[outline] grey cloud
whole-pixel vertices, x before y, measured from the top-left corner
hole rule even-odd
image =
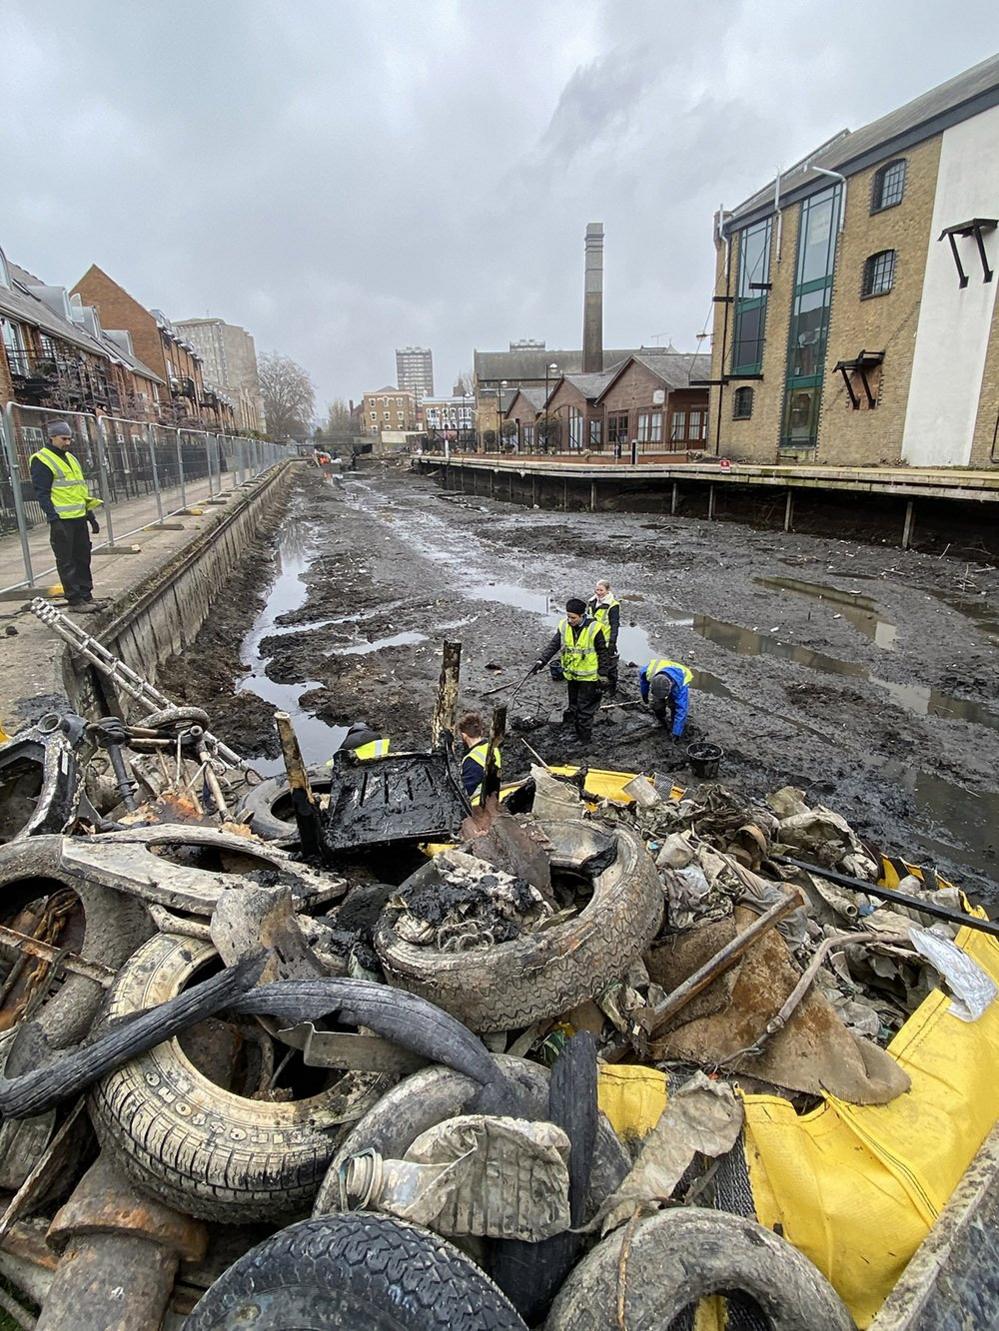
[[[857,126],[976,61],[992,6],[969,0],[960,23],[941,29],[931,0],[892,0],[879,8],[842,0],[834,18],[817,0],[763,0],[707,5],[678,0],[490,0],[336,0],[176,0],[168,5],[127,5],[113,0],[4,0],[0,73],[0,246],[49,281],[70,284],[96,260],[142,300],[180,317],[212,311],[251,328],[261,349],[280,348],[311,370],[321,399],[354,396],[394,375],[393,347],[410,341],[432,345],[441,388],[470,362],[472,347],[503,346],[511,336],[544,336],[552,346],[579,342],[583,231],[586,221],[602,219],[607,227],[606,337],[623,346],[664,333],[690,348],[709,308],[713,267],[710,216],[843,125]]]

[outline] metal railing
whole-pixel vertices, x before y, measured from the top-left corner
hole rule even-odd
[[[288,449],[270,442],[219,433],[8,402],[0,416],[0,593],[35,586],[38,580],[51,574],[55,567],[48,541],[48,523],[37,501],[30,477],[30,456],[48,443],[47,426],[54,420],[66,420],[73,432],[72,452],[79,460],[91,492],[104,501],[96,513],[103,532],[93,547],[112,549],[126,538],[159,525],[195,506],[221,497],[290,455]],[[20,543],[20,558],[14,558],[15,539]]]

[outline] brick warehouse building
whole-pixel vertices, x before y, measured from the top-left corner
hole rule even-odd
[[[842,132],[735,209],[715,217],[716,270],[709,451],[752,462],[814,462],[857,466],[900,461],[921,466],[982,466],[998,461],[999,355],[994,274],[999,262],[999,58],[995,56],[856,132]]]

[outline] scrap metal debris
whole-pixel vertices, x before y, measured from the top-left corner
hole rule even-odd
[[[979,1021],[998,995],[987,973],[955,940],[968,908],[957,890],[909,875],[894,896],[877,886],[881,861],[840,815],[787,786],[760,802],[713,782],[674,799],[653,778],[623,776],[616,800],[595,798],[585,768],[566,773],[537,763],[500,806],[492,795],[474,811],[464,795],[452,746],[458,660],[444,670],[431,752],[333,763],[329,796],[313,791],[288,717],[279,718],[289,775],[279,844],[253,834],[258,778],[210,729],[203,711],[175,707],[75,627],[66,640],[142,705],[138,720],[52,715],[0,749],[0,1131],[0,1189],[11,1195],[0,1229],[1,1256],[33,1216],[41,1231],[92,1205],[93,1122],[103,1147],[98,1172],[116,1196],[115,1242],[146,1224],[134,1196],[208,1236],[198,1293],[252,1244],[245,1220],[279,1222],[320,1195],[461,1239],[532,1325],[541,1325],[557,1292],[584,1264],[600,1233],[631,1233],[647,1212],[723,1198],[707,1180],[741,1152],[743,1109],[736,1090],[764,1090],[805,1109],[832,1095],[852,1104],[886,1104],[910,1083],[886,1046],[926,995],[943,984],[961,1022]],[[600,1070],[668,1077],[672,1090],[629,1173],[625,1148],[597,1110]],[[73,1306],[73,1270],[63,1262],[56,1285],[60,1308]],[[414,1070],[425,1091],[409,1105],[391,1095]],[[337,1153],[360,1115],[356,1131],[366,1149]],[[427,1074],[452,1068],[447,1095]]]

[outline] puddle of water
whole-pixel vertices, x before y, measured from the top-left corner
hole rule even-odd
[[[301,695],[322,685],[315,681],[284,684],[273,681],[265,673],[268,660],[260,654],[260,645],[263,639],[282,630],[275,623],[279,615],[299,609],[305,602],[307,591],[303,579],[316,553],[310,545],[308,529],[292,519],[284,529],[277,553],[277,571],[265,602],[241,648],[241,662],[249,671],[237,684],[237,692],[252,692],[279,710],[285,710],[292,718],[306,764],[324,763],[339,746],[346,732],[346,727],[327,725],[301,706]],[[254,766],[266,777],[284,771],[283,761],[279,758],[254,760]],[[303,631],[300,626],[285,631]]]
[[[926,830],[919,833],[919,843],[935,855],[945,856],[955,863],[984,877],[992,875],[999,846],[999,794],[974,792],[925,771],[889,761],[884,765],[883,774],[910,792],[920,812],[926,818]]]
[[[955,596],[931,591],[930,595],[942,602],[976,624],[980,631],[995,645],[999,645],[999,618],[984,600],[980,600],[969,597]]]
[[[365,655],[373,653],[385,648],[427,641],[427,635],[419,632],[403,631],[396,634],[357,644],[332,649],[326,654],[330,656],[345,655]]]
[[[824,584],[786,577],[754,577],[754,583],[772,590],[787,591],[829,603],[835,608],[834,613],[839,614],[883,650],[893,650],[896,644],[898,632],[897,625],[880,618],[875,602],[869,597],[849,592]]]
[[[866,681],[886,691],[892,701],[913,715],[967,720],[999,731],[999,714],[978,703],[946,694],[926,686],[898,684],[873,675],[868,668],[858,663],[846,661],[787,642],[774,635],[726,623],[707,616],[694,616],[693,627],[696,633],[740,655],[752,656],[769,655],[794,662],[822,672]]]
[[[492,601],[515,608],[524,609],[543,616],[557,616],[560,609],[558,601],[553,592],[540,593],[515,584],[501,581],[472,583],[458,589],[462,595],[470,599]]]

